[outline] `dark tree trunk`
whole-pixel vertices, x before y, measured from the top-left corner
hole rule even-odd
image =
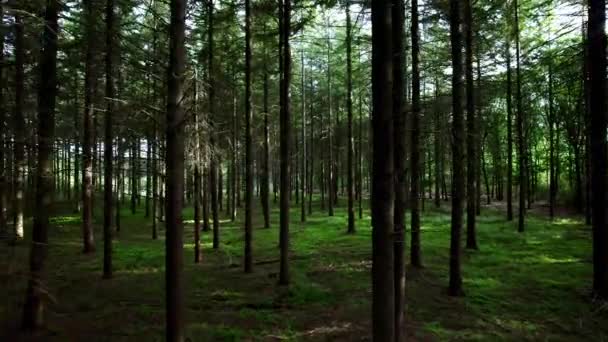
[[[6,116],[4,104],[4,88],[6,85],[6,79],[4,75],[4,64],[5,60],[4,56],[5,40],[5,36],[3,32],[0,32],[0,237],[7,235],[7,195],[9,188],[7,185],[7,167],[9,163],[5,163],[5,157],[8,161],[8,156],[5,156],[5,150],[7,146],[8,135],[7,133],[9,125]],[[0,7],[0,20],[4,20],[4,9]]]
[[[410,198],[411,204],[411,237],[410,262],[415,267],[422,267],[420,247],[420,172],[421,168],[420,161],[420,118],[421,114],[420,101],[420,84],[419,55],[420,51],[419,42],[418,11],[417,0],[412,0],[411,5],[411,33],[412,55],[412,118],[411,141],[411,194]]]
[[[251,48],[251,0],[245,0],[245,133],[245,221],[244,267],[245,274],[253,271],[252,242],[252,233],[253,235],[252,220],[253,188],[253,157],[252,134],[252,100],[251,77],[251,57],[252,53]]]
[[[518,152],[519,164],[518,162],[519,174],[519,197],[518,220],[518,232],[522,232],[524,231],[526,203],[525,203],[527,191],[526,188],[527,183],[526,170],[525,140],[524,135],[524,117],[522,106],[520,56],[519,15],[518,0],[514,0],[515,22],[516,58],[516,96],[517,118]]]
[[[588,17],[588,50],[589,82],[590,92],[589,99],[590,121],[591,171],[592,193],[593,265],[593,289],[595,294],[604,299],[608,298],[608,231],[606,225],[606,164],[608,158],[606,136],[606,68],[605,0],[589,0]]]
[[[334,170],[335,172],[334,163],[334,159],[332,125],[333,108],[332,99],[332,88],[331,53],[331,43],[328,31],[327,42],[327,63],[328,101],[328,119],[327,123],[328,145],[327,147],[329,155],[327,170],[327,191],[328,197],[327,201],[328,205],[328,215],[333,217],[334,213],[335,198],[334,185],[335,179]],[[329,27],[329,20],[328,25]]]
[[[233,123],[232,134],[232,151],[231,170],[232,168],[231,177],[231,195],[230,193],[231,201],[231,210],[230,215],[232,223],[236,220],[237,202],[237,196],[239,192],[238,187],[238,139],[237,135],[238,125],[236,91],[233,86],[232,94],[233,102],[232,125]]]
[[[57,90],[57,43],[59,31],[58,19],[60,6],[58,0],[47,0],[45,9],[42,42],[39,65],[40,81],[38,88],[38,147],[36,177],[36,199],[30,256],[28,284],[24,306],[22,327],[27,331],[38,330],[44,326],[44,305],[47,294],[45,283],[45,260],[47,255],[49,219],[53,194],[53,176],[51,168],[52,160],[52,148],[55,130],[55,110]]]
[[[112,126],[112,119],[114,107],[113,102],[114,95],[113,62],[113,54],[115,27],[114,0],[107,0],[106,9],[106,53],[105,58],[106,94],[107,104],[104,129],[105,130],[104,145],[105,150],[104,157],[104,224],[104,254],[103,277],[107,279],[112,278],[112,230],[111,226],[112,222],[112,202],[113,198],[112,191],[112,141],[113,137]],[[120,207],[117,200],[117,228],[119,224]]]
[[[510,27],[507,31],[507,45],[506,52],[507,74],[506,100],[507,110],[507,195],[507,220],[512,222],[513,218],[512,198],[513,180],[513,153],[512,114],[512,81],[511,58],[511,50],[510,46],[511,38],[511,30]],[[507,13],[510,14],[510,8],[507,4]]]
[[[352,79],[352,27],[350,13],[350,2],[347,0],[346,5],[346,41],[347,63],[347,145],[347,167],[346,165],[347,173],[348,221],[348,233],[355,233],[354,195],[353,190],[354,185],[353,162],[353,130]]]
[[[13,121],[14,129],[13,157],[14,159],[13,164],[14,168],[13,173],[13,192],[14,196],[13,203],[13,231],[15,240],[22,240],[24,236],[25,178],[26,159],[25,158],[25,148],[26,140],[24,109],[25,90],[24,69],[25,57],[24,34],[24,25],[21,16],[18,12],[15,16],[15,108]]]
[[[215,119],[216,121],[214,106],[215,108],[215,79],[213,62],[214,62],[214,13],[214,5],[213,0],[208,0],[208,54],[207,58],[208,66],[208,91],[209,135],[209,149],[211,150],[209,172],[209,188],[211,204],[211,208],[213,231],[213,249],[219,249],[219,226],[217,184],[218,167],[217,158],[215,154],[216,142],[216,133],[214,130]]]
[[[289,196],[290,190],[290,168],[291,122],[289,87],[291,76],[291,54],[289,41],[291,28],[291,0],[282,0],[280,18],[281,18],[280,39],[281,74],[280,91],[280,202],[280,264],[279,285],[285,285],[289,284],[289,215],[290,200]]]
[[[549,132],[549,204],[549,210],[550,218],[553,219],[555,215],[556,194],[555,173],[555,155],[554,132],[554,127],[555,123],[553,103],[553,68],[552,61],[550,58],[549,63],[549,112],[548,116]]]
[[[313,182],[314,178],[314,128],[314,106],[313,108],[314,98],[313,100],[314,86],[313,79],[311,76],[310,81],[310,108],[309,112],[310,114],[309,139],[309,149],[308,156],[310,161],[310,165],[308,175],[309,175],[308,184],[308,214],[312,216],[312,203],[314,184]]]
[[[194,87],[194,113],[195,144],[196,148],[195,155],[196,155],[194,171],[194,199],[193,203],[194,209],[194,263],[200,263],[202,258],[201,257],[200,234],[201,228],[200,216],[201,182],[201,175],[200,171],[201,161],[201,152],[199,118],[199,99],[198,76],[198,70],[195,68]]]
[[[465,0],[463,2],[464,10],[465,46],[465,62],[466,84],[466,105],[467,113],[466,120],[467,132],[466,139],[467,173],[466,177],[467,187],[467,206],[466,249],[478,249],[476,238],[476,160],[476,139],[477,131],[475,113],[473,69],[473,44],[472,15],[471,0]]]
[[[462,37],[460,29],[460,17],[461,9],[459,0],[450,0],[450,32],[452,63],[452,110],[453,114],[452,129],[452,201],[450,247],[449,278],[449,283],[448,294],[451,296],[458,296],[463,295],[460,257],[461,251],[461,243],[460,243],[463,220],[464,175],[464,144],[465,146],[462,100],[463,77],[462,50]]]
[[[270,155],[269,146],[269,103],[269,73],[267,63],[268,56],[265,48],[264,51],[264,62],[263,99],[264,131],[263,156],[262,160],[261,197],[264,220],[264,228],[270,228],[269,190],[269,153]]]
[[[185,31],[186,0],[171,0],[170,45],[169,62],[167,79],[168,87],[167,107],[166,152],[166,244],[166,273],[166,341],[184,341],[184,326],[183,255],[183,223],[182,218],[184,183],[184,110],[183,106],[184,88],[184,80],[186,68]]]
[[[92,182],[93,174],[93,162],[92,149],[94,145],[93,137],[94,129],[93,124],[94,108],[93,97],[95,93],[95,85],[94,64],[95,24],[96,16],[94,10],[94,4],[92,0],[87,0],[85,4],[86,8],[86,36],[87,41],[86,45],[85,76],[84,102],[83,132],[83,151],[82,198],[83,206],[82,215],[83,247],[84,253],[89,253],[94,251],[94,243],[92,219],[93,210],[92,206],[93,186]]]
[[[405,267],[405,230],[406,222],[405,218],[406,206],[406,120],[403,105],[404,90],[403,81],[403,63],[404,51],[403,47],[404,17],[405,8],[403,0],[392,0],[392,49],[393,77],[392,100],[393,139],[394,149],[393,160],[395,176],[394,182],[394,240],[393,244],[394,260],[394,315],[395,342],[405,341],[405,284],[406,280]],[[417,6],[417,0],[413,0],[413,6]],[[349,125],[351,119],[349,114]]]
[[[302,147],[300,161],[301,159],[301,168],[300,172],[301,178],[300,182],[301,188],[301,222],[306,222],[306,200],[305,202],[307,177],[306,147],[306,82],[305,67],[304,52],[302,49],[301,68],[301,115],[301,143]]]
[[[372,100],[373,154],[372,197],[371,203],[372,211],[372,336],[374,341],[391,342],[395,340],[395,294],[394,271],[394,188],[393,113],[392,92],[387,90],[393,89],[393,55],[394,51],[392,47],[392,2],[388,0],[378,0],[372,2]]]

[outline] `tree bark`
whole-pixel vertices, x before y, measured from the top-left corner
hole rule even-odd
[[[603,299],[608,299],[608,230],[606,226],[606,176],[608,155],[607,151],[606,130],[607,126],[606,117],[606,67],[605,0],[589,0],[588,15],[588,57],[590,93],[589,97],[590,121],[591,171],[592,193],[593,263],[593,289],[595,294]]]
[[[453,114],[452,129],[452,175],[453,179],[452,192],[452,201],[450,247],[449,278],[449,283],[448,294],[451,296],[459,296],[463,295],[460,256],[461,251],[460,240],[463,221],[464,171],[463,161],[464,155],[464,129],[462,101],[462,90],[463,86],[462,71],[462,40],[460,28],[460,17],[461,9],[459,0],[450,0],[450,32],[452,63],[452,110]]]
[[[59,31],[58,19],[60,6],[58,0],[47,0],[44,16],[44,28],[40,53],[39,71],[41,80],[38,87],[38,147],[36,177],[36,199],[30,256],[28,285],[24,305],[22,327],[27,331],[38,330],[43,327],[45,322],[44,318],[45,298],[47,294],[44,275],[48,244],[49,217],[51,213],[51,205],[53,194],[52,151],[55,129],[55,110],[57,90],[57,43]]]
[[[465,62],[466,84],[466,104],[467,114],[466,119],[467,133],[466,138],[467,172],[466,176],[467,188],[467,211],[466,244],[466,249],[478,249],[476,237],[476,168],[477,170],[476,161],[477,157],[476,144],[477,127],[476,126],[473,69],[473,44],[472,15],[471,0],[463,0],[464,10],[465,44]]]
[[[112,141],[113,137],[112,126],[112,119],[114,107],[113,101],[114,101],[113,55],[115,27],[115,15],[114,10],[115,4],[114,0],[107,0],[106,9],[106,53],[105,57],[106,89],[106,97],[107,105],[104,126],[105,133],[104,144],[104,219],[104,258],[103,277],[107,279],[112,278],[112,207],[113,196],[112,191],[112,164],[113,160],[112,155]],[[120,208],[117,201],[117,227],[119,224]]]
[[[420,82],[419,59],[420,48],[419,45],[419,35],[418,0],[411,0],[411,33],[412,55],[412,105],[411,154],[411,199],[411,238],[410,261],[413,267],[422,267],[420,247],[420,179],[420,118],[421,114],[420,101]]]
[[[26,139],[24,111],[25,90],[24,69],[25,57],[24,34],[24,25],[21,16],[18,12],[15,16],[15,108],[13,122],[14,127],[13,162],[14,169],[13,172],[13,190],[14,196],[13,203],[13,227],[14,240],[22,240],[24,236],[25,178],[26,161],[25,156],[25,149]]]
[[[394,182],[394,239],[393,243],[394,263],[394,315],[395,342],[405,341],[405,284],[406,280],[405,267],[405,230],[406,222],[405,218],[406,206],[406,122],[405,113],[403,109],[404,86],[403,67],[404,51],[403,47],[404,17],[405,8],[403,0],[392,0],[392,55],[393,71],[392,106],[393,134],[394,153],[393,160],[395,176]],[[413,5],[417,6],[417,0],[413,0]],[[349,126],[351,120],[349,114]]]
[[[350,0],[346,0],[346,41],[347,63],[347,147],[347,183],[348,211],[348,233],[355,233],[354,195],[353,190],[354,183],[353,164],[353,123],[352,78],[352,28],[350,12]]]
[[[372,335],[374,341],[391,342],[395,340],[395,294],[394,271],[394,186],[393,113],[392,92],[387,90],[393,89],[393,55],[394,51],[392,45],[392,2],[388,0],[378,0],[372,2],[372,94],[373,112],[372,117],[373,141],[372,208]]]
[[[280,84],[280,195],[280,252],[281,256],[279,280],[279,285],[288,285],[290,277],[289,274],[289,238],[290,176],[291,125],[290,97],[291,63],[290,40],[289,42],[291,27],[291,0],[282,0],[280,18],[281,18],[280,37],[281,44],[280,51],[282,70]]]
[[[519,13],[518,0],[514,0],[515,22],[516,58],[516,102],[517,118],[518,152],[519,164],[518,162],[519,174],[519,197],[518,220],[518,232],[524,232],[526,203],[525,203],[527,191],[526,188],[527,183],[526,170],[525,140],[524,135],[524,116],[522,107],[520,55]]]
[[[253,228],[252,223],[253,185],[253,157],[252,134],[252,100],[251,77],[251,57],[252,53],[251,48],[251,0],[245,0],[245,127],[245,187],[245,228],[244,261],[244,273],[251,273],[253,270],[252,241]]]
[[[184,183],[184,110],[183,104],[184,90],[184,82],[186,67],[185,34],[186,0],[171,0],[170,7],[171,8],[169,61],[167,82],[168,95],[167,99],[166,160],[166,245],[166,273],[166,341],[184,341],[184,313],[183,250],[183,223],[182,218]]]

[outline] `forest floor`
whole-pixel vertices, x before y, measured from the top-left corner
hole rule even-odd
[[[565,217],[552,220],[532,214],[528,217],[525,234],[516,233],[516,222],[506,222],[502,212],[485,208],[478,220],[478,251],[463,251],[464,298],[451,298],[446,295],[450,220],[449,212],[427,209],[422,215],[422,251],[423,269],[407,271],[407,312],[409,340],[422,341],[449,340],[485,340],[602,341],[608,339],[608,306],[593,303],[589,295],[591,282],[590,231],[578,218]],[[185,273],[187,316],[187,334],[191,341],[345,341],[370,340],[371,259],[371,234],[369,211],[358,222],[356,235],[346,235],[346,210],[339,206],[333,218],[318,209],[318,202],[305,223],[300,223],[300,209],[294,204],[291,214],[291,285],[287,288],[277,287],[278,257],[278,208],[272,207],[272,229],[263,229],[260,209],[256,207],[254,215],[254,274],[244,274],[242,270],[242,225],[240,221],[233,223],[221,215],[221,249],[211,249],[211,232],[202,233],[203,263],[194,265],[192,210],[185,210]],[[77,213],[53,217],[48,258],[48,332],[36,338],[48,341],[162,341],[164,337],[164,231],[160,223],[159,240],[151,240],[151,220],[143,218],[143,208],[133,215],[125,208],[122,212],[122,229],[114,240],[114,279],[101,280],[102,250],[101,226],[96,226],[97,253],[90,255],[81,254],[80,217]],[[12,334],[19,322],[26,281],[28,243],[8,248],[4,242],[0,248],[0,292],[5,300],[0,301],[0,341],[31,340],[35,338]]]

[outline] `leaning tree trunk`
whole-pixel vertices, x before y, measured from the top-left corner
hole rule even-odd
[[[44,326],[44,305],[47,294],[44,275],[48,244],[48,237],[49,219],[53,194],[52,151],[55,129],[55,112],[57,89],[57,43],[59,32],[58,20],[60,5],[58,0],[47,0],[44,17],[44,27],[39,65],[40,81],[38,88],[38,141],[36,179],[36,199],[30,256],[28,284],[23,312],[23,329],[29,331],[38,330]]]
[[[374,341],[390,342],[395,340],[395,314],[394,251],[394,191],[393,116],[392,92],[387,90],[393,89],[393,61],[391,9],[393,5],[390,0],[378,0],[372,2],[372,98],[373,112],[372,116],[373,142],[372,201],[371,199],[372,215],[372,334]]]

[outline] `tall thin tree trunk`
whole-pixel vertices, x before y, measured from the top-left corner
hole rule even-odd
[[[393,71],[392,106],[393,134],[394,153],[393,160],[395,176],[394,181],[394,239],[393,243],[394,261],[394,318],[395,342],[405,341],[405,284],[406,280],[405,267],[405,231],[406,221],[405,217],[406,205],[406,120],[403,105],[404,90],[403,63],[404,51],[403,47],[404,35],[405,8],[403,0],[392,0],[392,55]],[[349,125],[352,125],[352,118],[349,114]],[[417,6],[417,0],[413,0],[413,4]],[[352,166],[349,161],[348,169]]]
[[[507,220],[512,221],[513,219],[512,196],[513,182],[513,142],[512,121],[513,123],[512,114],[512,80],[511,57],[511,49],[510,45],[511,39],[511,27],[509,24],[507,31],[507,46],[506,50],[507,76],[506,98],[507,112]],[[510,6],[507,4],[507,13],[510,14]],[[510,1],[505,3],[510,4]]]
[[[461,248],[460,243],[463,220],[464,180],[464,144],[465,146],[462,100],[463,76],[462,67],[462,37],[460,29],[460,17],[461,9],[459,0],[450,0],[450,32],[452,63],[452,110],[453,114],[452,129],[452,134],[453,138],[452,145],[452,173],[453,177],[452,194],[451,229],[450,240],[449,284],[448,293],[451,296],[460,296],[463,292],[462,287],[461,264],[460,260]]]
[[[467,184],[467,206],[466,249],[478,249],[476,237],[476,163],[477,155],[476,146],[476,139],[477,131],[475,113],[473,69],[473,40],[471,0],[463,0],[464,10],[465,44],[465,62],[466,84],[466,104],[467,114],[466,119],[467,133],[466,138],[467,174],[466,178]]]
[[[264,69],[263,92],[263,104],[264,126],[263,130],[264,138],[263,149],[262,168],[261,197],[264,220],[264,228],[270,228],[269,190],[269,180],[270,176],[269,172],[269,157],[270,153],[269,148],[269,105],[269,73],[267,63],[268,55],[265,47],[264,50]]]
[[[589,0],[588,15],[588,57],[590,96],[590,141],[592,158],[591,163],[592,199],[593,206],[592,211],[593,245],[593,289],[595,294],[604,299],[608,299],[608,249],[607,245],[608,233],[605,210],[606,202],[606,164],[608,158],[606,136],[606,67],[605,0]]]
[[[307,172],[306,151],[306,88],[305,90],[306,82],[305,67],[304,50],[302,50],[301,63],[301,90],[302,94],[301,103],[301,143],[302,147],[301,152],[301,179],[300,183],[301,187],[301,217],[300,221],[305,223],[306,219],[305,199],[306,193]]]
[[[414,267],[418,267],[422,266],[420,247],[420,175],[420,118],[421,114],[420,101],[420,82],[419,59],[420,48],[419,45],[419,33],[418,0],[411,0],[411,33],[412,55],[412,105],[411,154],[411,199],[411,237],[410,262]]]
[[[350,13],[350,0],[347,0],[346,5],[346,42],[347,64],[347,147],[347,177],[348,217],[348,233],[354,233],[355,231],[354,196],[353,189],[354,185],[353,162],[353,129],[352,78],[352,27]]]
[[[214,130],[215,118],[215,92],[214,57],[214,4],[213,0],[208,0],[208,47],[207,64],[208,70],[208,90],[209,136],[210,160],[209,171],[209,185],[211,204],[211,208],[213,231],[213,249],[219,249],[219,223],[217,185],[218,165],[216,153],[216,133]]]
[[[171,0],[170,45],[168,76],[167,80],[168,86],[167,108],[166,183],[166,258],[165,262],[166,268],[166,341],[184,341],[184,311],[183,252],[183,223],[182,218],[184,183],[184,126],[182,122],[184,118],[184,81],[186,69],[185,34],[186,0]]]
[[[252,224],[253,184],[253,162],[252,121],[252,113],[251,64],[252,53],[251,49],[251,0],[245,0],[245,127],[245,187],[245,228],[244,261],[244,269],[245,273],[249,273],[253,271],[252,240],[253,229]]]
[[[198,71],[195,67],[194,74],[195,72],[194,83],[194,117],[195,143],[196,148],[195,155],[196,157],[194,171],[194,220],[194,263],[201,263],[201,258],[200,233],[201,229],[200,216],[201,182],[201,176],[200,172],[201,160],[201,153],[199,118],[199,104]]]
[[[92,206],[93,186],[92,182],[93,174],[93,163],[92,148],[94,144],[93,137],[93,125],[94,107],[93,98],[95,91],[95,76],[93,71],[95,34],[95,19],[94,4],[92,0],[87,0],[85,4],[86,8],[86,24],[87,29],[86,33],[87,41],[85,67],[85,104],[83,122],[83,149],[82,200],[83,204],[82,217],[83,245],[83,249],[84,253],[89,253],[94,251],[94,242],[92,220],[93,209]]]
[[[378,0],[372,2],[372,94],[373,112],[372,116],[373,140],[372,209],[372,333],[374,341],[390,342],[395,340],[395,294],[394,271],[394,189],[393,112],[392,94],[393,80],[392,15],[392,0]]]
[[[525,140],[524,135],[524,115],[522,107],[520,55],[520,44],[519,21],[519,13],[518,0],[514,0],[513,4],[515,13],[515,20],[514,24],[515,28],[516,52],[516,100],[517,118],[518,152],[519,164],[518,162],[519,174],[519,197],[518,220],[518,232],[522,232],[524,231],[526,203],[525,203],[527,191],[526,188],[527,183],[526,170]]]
[[[4,54],[5,42],[5,37],[4,32],[0,32],[0,237],[7,235],[7,195],[9,188],[7,185],[7,161],[5,164],[5,157],[8,162],[9,157],[5,155],[5,151],[8,152],[7,146],[7,142],[9,139],[9,134],[6,134],[9,126],[8,122],[4,122],[7,120],[4,104],[4,88],[6,85],[6,79],[4,75],[4,66],[5,58]],[[4,21],[4,9],[0,6],[0,20]]]
[[[113,160],[112,155],[112,141],[113,137],[112,126],[112,119],[114,108],[114,99],[113,54],[115,27],[114,10],[115,4],[114,0],[107,0],[106,9],[106,50],[105,61],[106,85],[105,94],[107,103],[104,128],[105,133],[104,144],[104,168],[104,224],[104,250],[103,277],[107,279],[112,278],[112,231],[111,227],[112,221],[112,203],[113,199],[112,190],[112,164]],[[117,202],[117,216],[121,214]]]
[[[328,30],[327,35],[327,64],[328,102],[328,122],[327,126],[328,136],[328,145],[327,147],[329,155],[327,170],[327,175],[328,213],[329,217],[334,215],[335,196],[334,187],[335,178],[334,173],[335,170],[334,165],[334,154],[333,147],[334,145],[332,137],[332,117],[333,113],[332,96],[332,87],[331,54],[331,43],[329,33],[329,17],[327,21]]]
[[[44,315],[45,299],[47,295],[44,272],[48,246],[48,239],[49,217],[51,213],[51,205],[53,193],[53,177],[51,168],[52,160],[52,148],[55,130],[55,110],[57,90],[57,43],[59,32],[58,18],[60,7],[58,0],[47,0],[44,17],[44,27],[39,65],[40,81],[38,88],[38,147],[36,177],[36,199],[30,256],[28,285],[24,305],[22,326],[24,330],[29,331],[38,330],[43,327],[45,322]]]
[[[24,25],[20,13],[15,14],[15,108],[13,120],[14,130],[13,156],[14,160],[13,181],[14,179],[13,190],[14,195],[13,204],[13,227],[14,240],[22,240],[24,236],[25,178],[25,171],[26,165],[25,154],[26,134],[25,129],[24,106],[25,89],[24,70],[25,56],[24,33]]]
[[[289,213],[290,201],[289,197],[290,189],[290,167],[291,133],[291,120],[289,88],[291,77],[291,54],[289,41],[291,28],[291,0],[282,0],[280,17],[281,19],[280,36],[281,63],[282,69],[280,87],[280,167],[281,171],[280,180],[280,263],[279,285],[289,285]]]

